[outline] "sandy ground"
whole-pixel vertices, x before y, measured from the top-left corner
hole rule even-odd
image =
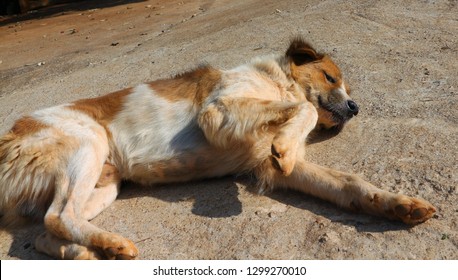
[[[299,1],[264,1],[218,0],[214,1],[92,1],[48,8],[25,16],[0,19],[0,133],[6,132],[19,116],[38,109],[86,97],[92,97],[154,79],[171,76],[204,62],[227,69],[247,61],[254,56],[283,52],[292,36],[302,34],[319,50],[330,53],[339,64],[352,88],[352,94],[361,108],[360,114],[336,137],[309,146],[308,160],[330,167],[356,173],[384,189],[425,198],[437,206],[438,214],[426,223],[412,227],[370,216],[346,212],[326,202],[295,192],[275,192],[266,196],[255,195],[252,182],[245,178],[224,178],[186,184],[165,185],[147,188],[126,183],[118,200],[92,222],[98,226],[122,234],[135,242],[143,259],[458,259],[457,153],[458,141],[458,54],[458,8],[455,1],[390,1]],[[34,250],[33,240],[44,228],[40,225],[13,232],[0,232],[0,259],[47,259]]]

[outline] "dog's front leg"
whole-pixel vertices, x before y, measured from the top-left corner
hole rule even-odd
[[[291,118],[280,127],[273,140],[271,149],[273,165],[285,176],[289,176],[295,167],[296,159],[303,156],[303,154],[298,152],[304,149],[301,149],[305,143],[306,138],[316,125],[318,118],[318,113],[314,106],[308,102],[298,104],[298,113],[292,118]]]
[[[342,207],[355,210],[361,210],[368,213],[393,219],[400,220],[408,224],[415,224],[423,222],[431,218],[436,211],[435,207],[425,200],[411,197],[400,194],[396,194],[382,190],[367,182],[355,175],[345,173],[320,166],[300,160],[298,161],[292,174],[287,177],[277,173],[270,173],[274,176],[272,184],[277,187],[283,187],[295,189],[334,203]]]
[[[298,152],[300,146],[304,144],[307,136],[315,126],[318,118],[317,112],[314,106],[308,102],[289,102],[257,99],[255,98],[233,98],[223,97],[205,106],[199,115],[198,122],[209,142],[217,147],[226,148],[230,145],[245,143],[251,141],[255,144],[258,140],[258,134],[274,135],[271,146],[271,162],[275,168],[281,171],[283,175],[288,176],[294,168]]]
[[[222,97],[206,105],[199,114],[198,119],[198,123],[210,143],[218,147],[225,148],[229,145],[247,141],[251,135],[253,139],[258,132],[265,132],[265,130],[274,129],[286,123],[300,112],[303,102],[285,102],[259,99],[255,98],[231,97]]]

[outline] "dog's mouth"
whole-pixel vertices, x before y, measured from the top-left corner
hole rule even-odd
[[[330,121],[335,124],[335,125],[330,128],[334,129],[341,130],[347,121],[358,114],[358,108],[356,103],[352,102],[348,106],[348,101],[341,104],[333,104],[324,102],[321,96],[318,96],[318,103],[320,108],[330,113]],[[350,107],[354,105],[356,107]]]

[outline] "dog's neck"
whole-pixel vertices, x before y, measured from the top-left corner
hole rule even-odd
[[[296,101],[300,101],[305,100],[305,93],[295,81],[292,77],[291,73],[290,64],[289,60],[284,56],[261,56],[263,57],[258,57],[252,60],[250,64],[253,67],[258,70],[258,72],[276,84],[282,93],[284,93],[283,100]]]

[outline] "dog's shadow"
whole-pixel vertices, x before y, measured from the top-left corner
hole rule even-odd
[[[330,139],[336,136],[341,132],[343,127],[334,127],[329,129],[325,129],[320,127],[316,127],[316,128],[312,130],[307,138],[307,144],[310,145],[322,142]]]
[[[236,216],[242,213],[242,204],[238,198],[239,194],[239,190],[233,177],[229,176],[218,179],[209,179],[202,181],[198,181],[182,183],[175,183],[159,185],[148,187],[140,186],[131,182],[124,182],[121,192],[117,199],[129,199],[135,197],[142,197],[147,196],[156,198],[171,203],[177,202],[192,201],[193,204],[191,212],[195,215],[214,218],[220,218]]]
[[[12,235],[13,240],[10,247],[8,251],[8,256],[14,258],[26,260],[35,260],[39,259],[44,260],[52,260],[52,258],[35,250],[34,242],[37,236],[43,233],[45,229],[43,224],[29,224],[29,225],[16,229],[8,230],[8,233]],[[1,240],[2,245],[5,246],[7,242],[6,240]],[[4,232],[1,232],[1,235],[4,236]]]
[[[212,218],[223,218],[236,216],[242,213],[243,209],[243,205],[239,198],[241,192],[245,192],[255,196],[259,195],[255,180],[250,176],[228,177],[216,179],[200,181],[182,184],[171,184],[147,188],[141,187],[132,183],[126,183],[127,187],[120,195],[119,199],[129,199],[134,197],[147,196],[169,202],[194,201],[191,212],[196,215]],[[276,190],[264,195],[276,201],[314,214],[328,219],[334,223],[338,223],[353,227],[359,232],[379,232],[405,230],[411,228],[403,223],[394,221],[390,221],[384,218],[372,216],[367,214],[352,212],[348,210],[344,210],[330,203],[297,191],[289,190]]]

